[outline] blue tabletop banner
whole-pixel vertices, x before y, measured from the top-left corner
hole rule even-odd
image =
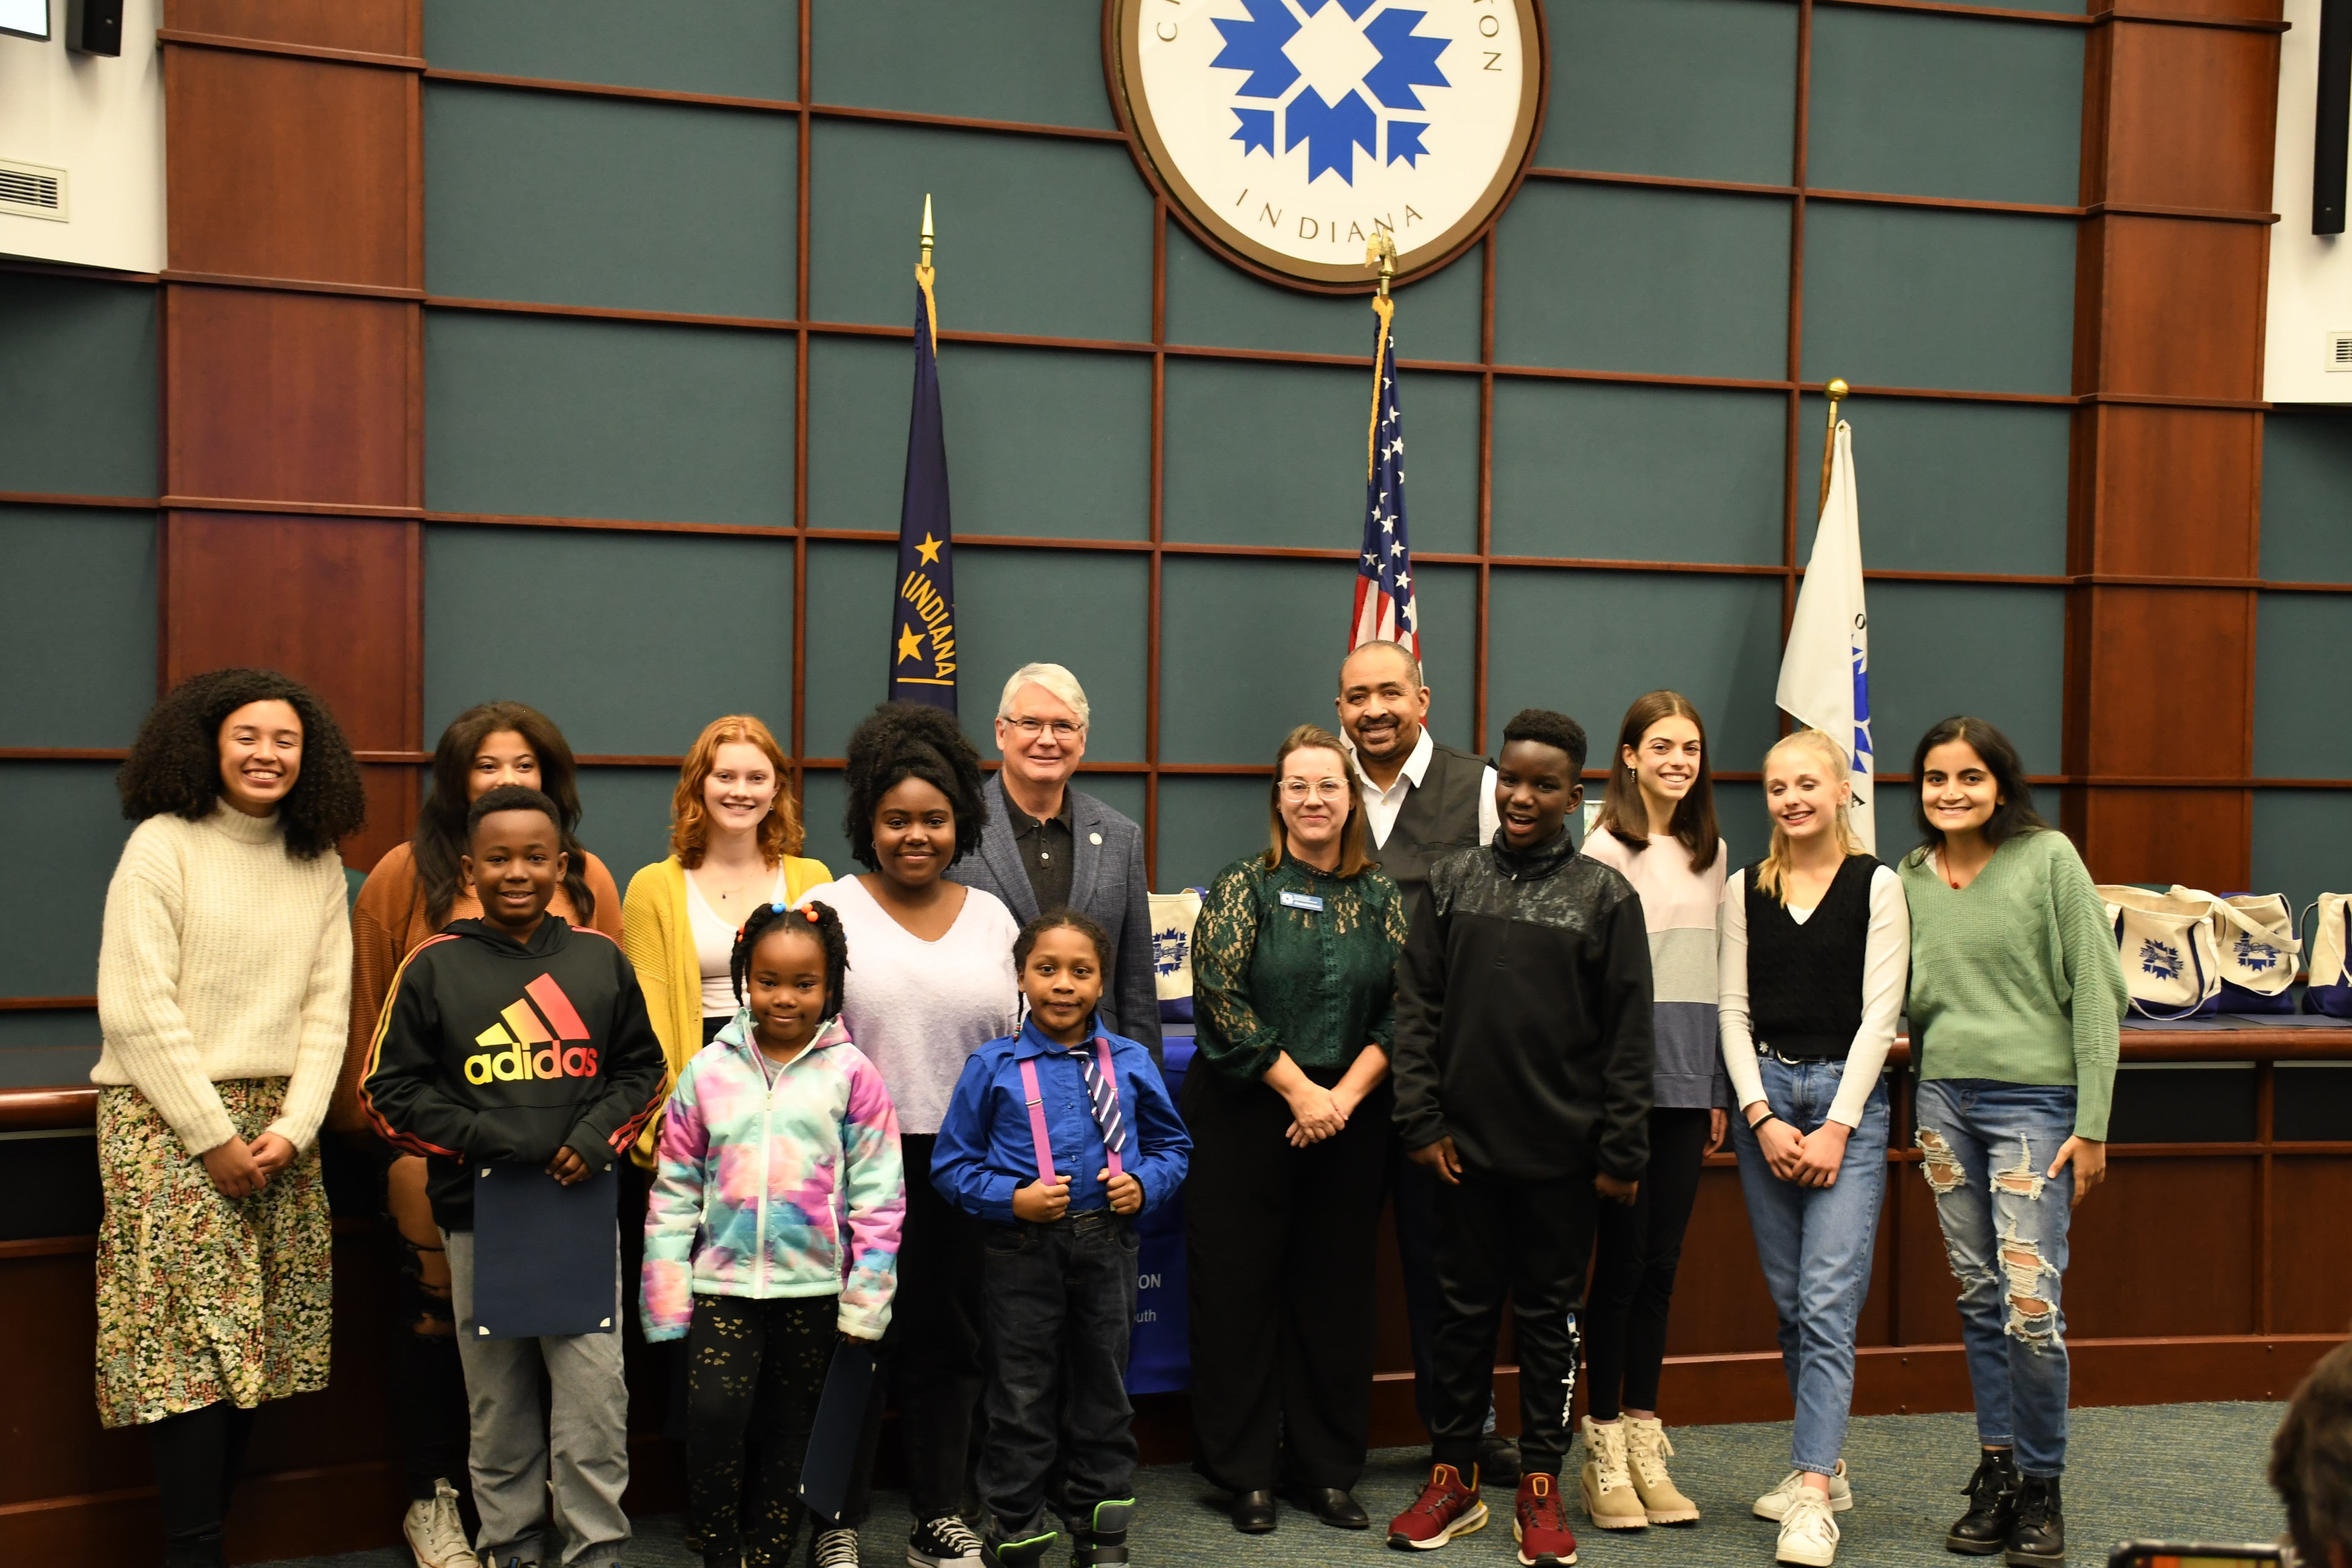
[[[1189,1387],[1189,1334],[1183,1194],[1181,1191],[1138,1223],[1138,1291],[1126,1384],[1129,1394],[1179,1391]],[[1172,1101],[1180,1102],[1184,1076],[1195,1052],[1192,1033],[1169,1029],[1163,1035],[1162,1076]]]

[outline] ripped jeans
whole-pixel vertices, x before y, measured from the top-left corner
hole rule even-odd
[[[2045,1174],[2074,1126],[2076,1090],[2068,1085],[2030,1085],[1982,1079],[1926,1079],[1917,1085],[1915,1105],[1916,1140],[1925,1157],[1922,1169],[1933,1192],[1951,1267],[1960,1284],[1958,1303],[1981,1444],[2014,1447],[2017,1468],[2028,1477],[2054,1478],[2064,1469],[2069,1377],[2061,1294],[2074,1185],[2071,1166],[2053,1180]]]

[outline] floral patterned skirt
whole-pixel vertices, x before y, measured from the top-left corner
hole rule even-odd
[[[134,1087],[103,1087],[96,1122],[105,1209],[97,1247],[97,1402],[103,1426],[142,1425],[225,1400],[242,1407],[327,1386],[331,1308],[331,1226],[316,1146],[303,1152],[254,1196],[225,1199],[161,1114]],[[215,1086],[239,1135],[249,1141],[266,1130],[284,1100],[287,1079],[223,1080]]]

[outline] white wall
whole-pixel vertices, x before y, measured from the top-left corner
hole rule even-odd
[[[2282,217],[2272,229],[2265,342],[2264,398],[2274,403],[2352,403],[2352,373],[2326,371],[2326,332],[2352,330],[2352,235],[2316,237],[2311,234],[2313,158],[2320,14],[2320,0],[2285,0],[2284,16],[2292,26],[2283,37],[2273,205]]]
[[[125,0],[122,54],[114,59],[70,54],[62,41],[68,0],[49,0],[52,36],[46,43],[0,35],[0,158],[68,170],[68,221],[58,222],[0,210],[0,255],[69,262],[141,272],[157,272],[165,265],[164,110],[161,53],[155,41],[162,0]]]

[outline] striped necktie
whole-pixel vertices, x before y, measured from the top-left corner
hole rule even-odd
[[[1125,1131],[1113,1086],[1103,1078],[1095,1053],[1081,1047],[1071,1047],[1068,1053],[1077,1059],[1081,1067],[1094,1119],[1107,1152],[1124,1154]]]

